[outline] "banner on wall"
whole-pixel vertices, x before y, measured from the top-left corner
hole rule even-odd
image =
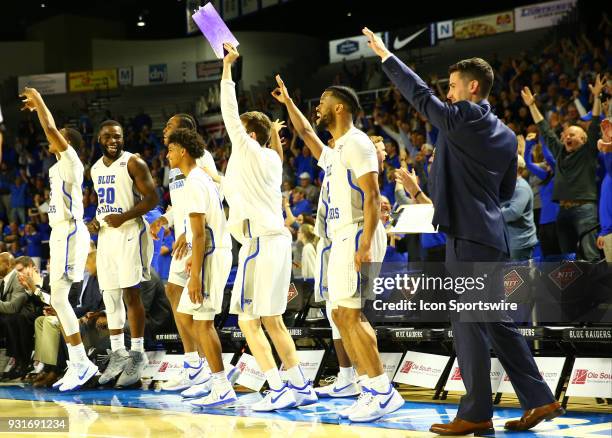
[[[122,68],[118,68],[118,82],[120,86],[131,86],[133,83],[133,71],[132,67],[120,67]]]
[[[453,37],[453,20],[447,20],[445,21],[441,21],[436,23],[436,36],[437,40],[447,39]]]
[[[79,92],[100,90],[109,89],[114,89],[118,87],[117,73],[117,69],[103,69],[105,70],[100,70],[76,72],[70,72],[68,76],[69,92]]]
[[[389,48],[393,52],[401,50],[426,47],[435,45],[436,40],[435,29],[435,24],[426,24],[422,25],[413,26],[389,32]]]
[[[516,8],[514,12],[515,24],[515,29],[517,32],[535,29],[555,26],[564,16],[574,8],[576,4],[576,0],[559,0],[529,5]]]
[[[474,38],[478,37],[494,35],[506,32],[510,32],[514,30],[514,26],[513,11],[505,11],[499,13],[459,20],[454,21],[454,38],[460,40]]]
[[[371,49],[368,46],[368,40],[366,36],[360,35],[361,36],[356,36],[329,41],[329,63],[340,62],[344,59],[349,60],[358,59],[362,57],[370,57],[375,56]],[[382,38],[382,33],[377,33],[376,35]]]
[[[38,75],[18,76],[18,93],[21,93],[24,87],[29,87],[37,89],[41,95],[62,94],[67,92],[66,83],[66,73],[56,73],[52,74],[44,74]]]
[[[221,78],[222,74],[223,67],[223,63],[220,59],[219,61],[205,61],[196,63],[196,77],[199,79],[213,80],[217,80]]]
[[[167,83],[167,64],[154,64],[149,66],[149,83],[154,84]]]

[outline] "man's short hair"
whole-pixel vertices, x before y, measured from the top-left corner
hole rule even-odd
[[[81,133],[77,130],[72,128],[64,128],[63,131],[63,137],[65,138],[69,145],[76,149],[80,147],[82,142],[82,137]]]
[[[112,120],[109,119],[102,122],[100,124],[98,128],[98,135],[104,127],[111,126],[117,126],[123,130],[122,126],[118,121]]]
[[[205,146],[204,142],[200,135],[196,131],[184,128],[178,128],[171,133],[168,138],[168,143],[169,145],[173,143],[177,144],[185,148],[190,156],[195,159],[200,158],[204,154]]]
[[[470,58],[459,61],[449,67],[449,74],[455,72],[459,72],[461,75],[469,80],[474,80],[478,81],[479,87],[479,96],[486,99],[489,95],[493,84],[494,76],[492,67],[482,58]]]
[[[15,259],[15,265],[20,264],[24,267],[32,267],[34,266],[34,262],[32,258],[28,256],[20,256]]]
[[[251,112],[246,112],[240,115],[240,120],[244,123],[247,133],[255,132],[256,140],[261,146],[265,146],[269,141],[271,136],[272,122],[266,114],[258,111],[249,111]]]
[[[183,128],[195,131],[197,130],[197,123],[194,117],[189,114],[185,113],[179,113],[172,116],[177,118],[178,120],[178,128]]]
[[[354,117],[361,111],[361,108],[358,96],[354,89],[346,86],[334,85],[325,89],[325,92],[331,93],[336,99],[340,100],[345,107],[348,112]]]

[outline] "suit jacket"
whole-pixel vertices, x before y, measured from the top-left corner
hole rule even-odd
[[[515,134],[492,113],[490,104],[485,100],[475,103],[464,101],[453,104],[442,102],[422,79],[396,57],[392,56],[383,62],[383,69],[405,98],[439,130],[434,161],[430,176],[431,197],[435,208],[433,223],[439,225],[440,230],[453,237],[470,240],[495,248],[508,254],[507,231],[500,207],[501,201],[510,199],[515,189],[517,170],[517,140]]]
[[[20,312],[24,305],[28,300],[28,296],[25,290],[18,280],[17,272],[13,270],[4,277],[5,284],[4,285],[4,289],[0,297],[0,314],[15,314]]]
[[[82,286],[83,282],[73,283],[73,284],[69,292],[69,301],[74,310],[76,317],[80,318],[88,312],[93,312],[102,310],[104,307],[103,298],[99,286],[97,276],[90,276],[85,287],[82,297],[81,296]],[[81,304],[79,307],[79,297],[81,297]]]

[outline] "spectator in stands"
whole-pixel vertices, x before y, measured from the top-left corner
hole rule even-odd
[[[502,214],[507,225],[510,251],[510,259],[517,261],[523,261],[532,258],[534,248],[537,244],[536,229],[533,216],[533,193],[529,185],[522,176],[522,173],[526,167],[524,158],[518,155],[518,173],[515,190],[511,199],[502,203]]]
[[[25,227],[24,232],[24,239],[26,243],[26,255],[32,259],[37,270],[40,270],[41,266],[42,256],[42,246],[43,236],[38,233],[36,226],[32,223],[28,223]]]
[[[304,172],[299,175],[299,183],[300,187],[304,190],[307,201],[313,205],[317,203],[319,195],[320,189],[313,184],[312,183],[311,175],[307,172]]]
[[[301,271],[301,275],[303,279],[314,279],[315,277],[316,265],[315,267],[317,237],[314,232],[314,227],[309,224],[304,224],[300,226],[297,237],[298,241],[302,243],[301,261],[300,265]]]
[[[527,86],[520,92],[524,102],[529,108],[534,121],[538,126],[541,135],[556,160],[553,200],[560,202],[560,209],[557,220],[557,227],[561,252],[566,253],[577,252],[577,245],[581,246],[583,258],[590,261],[597,261],[600,256],[596,246],[597,210],[597,190],[595,174],[597,165],[597,141],[599,137],[601,105],[600,96],[604,83],[598,75],[594,85],[590,87],[594,98],[593,109],[593,119],[589,127],[588,134],[579,126],[573,125],[566,128],[560,140],[539,111],[531,90]]]
[[[295,175],[300,175],[305,172],[311,175],[311,180],[314,180],[315,176],[315,169],[316,163],[308,147],[302,147],[301,152],[295,145],[296,140],[298,136],[296,134],[292,140],[293,144],[292,143],[291,150],[295,156],[292,161],[292,165],[295,170]],[[300,184],[296,177],[295,179],[296,183]]]
[[[301,214],[308,215],[312,215],[312,205],[308,199],[306,199],[306,191],[301,187],[295,187],[292,192],[292,204],[291,211],[293,215],[297,217]]]
[[[553,202],[554,176],[554,170],[556,167],[556,161],[543,140],[541,145],[542,155],[545,161],[538,163],[534,163],[533,158],[533,150],[536,143],[536,133],[528,134],[524,152],[524,156],[526,167],[538,180],[540,200],[541,200],[541,211],[539,217],[538,239],[541,245],[542,253],[545,257],[558,254],[560,253],[556,228],[556,221],[559,208],[558,204]],[[518,136],[519,144],[524,141],[523,136]]]
[[[17,175],[13,183],[10,187],[10,192],[11,220],[20,224],[24,224],[26,221],[26,209],[28,205],[28,197],[27,186],[24,182],[21,176]]]
[[[602,183],[601,189],[599,209],[601,228],[597,241],[598,248],[604,251],[606,261],[612,264],[612,117],[609,117],[602,122],[602,138],[598,143],[598,148],[603,157],[606,174]]]

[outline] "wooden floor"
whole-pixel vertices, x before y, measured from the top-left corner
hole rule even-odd
[[[135,437],[139,438],[158,437],[221,437],[225,438],[244,437],[274,437],[283,438],[306,437],[365,437],[384,438],[433,436],[427,431],[431,423],[450,421],[456,414],[458,394],[452,394],[446,402],[431,401],[431,391],[402,387],[402,394],[407,401],[402,409],[380,421],[359,426],[339,419],[337,412],[353,400],[326,400],[311,406],[271,413],[256,413],[250,410],[250,405],[262,397],[256,393],[242,393],[236,406],[224,409],[202,411],[189,405],[179,395],[153,391],[132,390],[94,389],[65,393],[49,390],[34,390],[27,386],[0,386],[0,436],[65,437]],[[503,425],[507,420],[520,417],[522,411],[513,407],[515,399],[505,398],[495,410],[494,424],[497,437],[567,437],[600,438],[612,436],[612,414],[609,406],[597,405],[593,399],[576,399],[565,416],[539,425],[532,433],[504,433]],[[25,417],[59,417],[69,426],[64,432],[48,433],[38,430],[17,434],[15,430],[7,431],[7,420]]]

